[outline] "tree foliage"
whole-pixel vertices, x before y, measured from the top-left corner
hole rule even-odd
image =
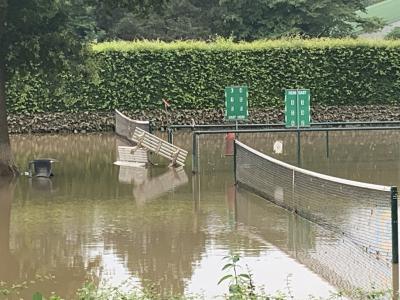
[[[384,1],[386,0],[364,0],[364,4],[367,6],[373,5]]]
[[[45,71],[61,69],[65,69],[67,63],[81,71],[78,64],[86,62],[87,46],[86,42],[94,39],[105,34],[102,26],[119,11],[121,17],[128,12],[142,17],[148,12],[161,13],[162,4],[165,0],[122,0],[118,1],[106,0],[60,0],[56,1],[40,0],[0,0],[0,57],[5,59],[7,65],[12,69],[16,66],[20,67],[21,65],[30,66],[34,64],[40,64]]]
[[[57,70],[79,71],[80,62],[85,61],[85,46],[77,31],[76,20],[79,15],[78,0],[66,1],[28,0],[0,0],[0,174],[8,175],[16,173],[8,133],[6,110],[6,85],[11,73],[17,69],[21,72],[40,66],[40,72],[47,71],[54,74],[49,78],[57,79]],[[74,68],[67,68],[70,66],[77,66]],[[83,24],[82,19],[79,23]]]
[[[105,0],[59,0],[55,1],[41,0],[0,0],[0,174],[13,173],[15,169],[8,134],[6,110],[6,83],[9,79],[11,74],[27,72],[34,70],[36,76],[46,73],[45,80],[47,84],[44,90],[55,89],[61,82],[59,75],[60,71],[81,75],[87,70],[88,54],[87,42],[100,34],[99,20],[97,18],[98,12],[103,12],[102,16],[106,16],[108,12],[117,9],[123,9],[134,10],[139,13],[151,9],[157,12],[160,8],[159,3],[164,0],[123,0],[119,1]]]
[[[144,15],[130,11],[115,10],[112,20],[102,27],[106,34],[105,38],[112,39],[117,38],[130,40],[139,38],[150,39],[158,38],[163,40],[184,39],[208,39],[216,35],[227,37],[232,37],[237,40],[253,40],[263,38],[272,38],[295,35],[301,35],[309,37],[339,37],[351,35],[356,27],[366,31],[372,31],[379,28],[384,24],[377,18],[361,18],[357,12],[365,10],[366,5],[364,0],[322,0],[318,1],[310,0],[208,0],[204,1],[194,0],[169,0],[163,11],[148,10],[149,14]]]
[[[77,1],[15,0],[2,0],[5,4],[3,12],[3,19],[0,23],[2,28],[0,30],[1,34],[0,55],[6,58],[6,62],[9,67],[40,63],[47,71],[56,67],[64,67],[65,59],[67,58],[73,61],[82,56],[84,47],[77,33],[78,29],[74,22],[74,18],[79,10]]]
[[[400,27],[395,27],[391,32],[386,35],[385,39],[400,39]]]
[[[269,37],[278,37],[296,34],[312,37],[341,37],[351,35],[355,25],[364,28],[373,29],[380,25],[375,19],[363,19],[358,16],[356,11],[366,9],[362,0],[354,0],[350,1],[342,0],[321,0],[317,1],[309,0],[238,0],[222,0],[223,16],[225,24],[227,24],[227,32],[240,39],[255,39]]]

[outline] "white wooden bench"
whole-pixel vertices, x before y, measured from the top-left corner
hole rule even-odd
[[[119,165],[123,165],[127,166],[131,165],[134,166],[141,165],[145,166],[148,162],[147,150],[146,149],[135,146],[136,147],[122,146],[118,146],[118,158],[116,163],[114,164]]]
[[[139,147],[133,147],[131,146],[118,146],[117,151],[118,156],[117,160],[114,164],[122,166],[134,166],[132,167],[142,166],[148,163],[148,155],[147,151],[143,148]],[[132,140],[130,139],[136,127],[138,127],[146,131],[150,131],[150,126],[149,121],[134,120],[126,116],[117,110],[115,110],[115,131],[117,135],[132,144]]]
[[[116,134],[125,138],[130,138],[133,133],[135,128],[138,127],[148,132],[150,132],[150,125],[149,121],[134,120],[126,116],[117,110],[115,110],[115,130]]]
[[[137,142],[137,147],[143,147],[153,152],[170,160],[172,165],[184,166],[188,152],[187,151],[165,141],[152,134],[149,133],[138,127],[136,127],[133,134],[131,138],[136,144]]]

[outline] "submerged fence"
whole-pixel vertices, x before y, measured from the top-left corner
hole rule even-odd
[[[394,263],[398,263],[398,242],[397,187],[369,184],[321,174],[293,166],[266,155],[240,142],[235,141],[234,164],[235,181],[238,185],[243,186],[258,195],[270,201],[322,226],[323,227],[348,238],[361,247],[367,252],[379,258],[390,260]]]

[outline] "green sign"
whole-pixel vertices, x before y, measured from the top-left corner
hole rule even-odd
[[[234,86],[230,87],[225,87],[225,118],[228,120],[246,120],[248,117],[248,90],[247,86]]]
[[[310,98],[311,98],[309,89],[286,89],[285,92],[285,123],[286,127],[306,127],[310,126],[310,120],[311,122],[310,113]]]

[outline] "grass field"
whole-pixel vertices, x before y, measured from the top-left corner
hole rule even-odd
[[[367,11],[366,16],[371,17],[375,16],[381,18],[388,24],[398,21],[400,21],[400,0],[386,0],[384,1],[367,7]]]

